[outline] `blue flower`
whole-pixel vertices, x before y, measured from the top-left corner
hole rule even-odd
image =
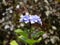
[[[32,16],[30,16],[30,20],[31,24],[37,23],[42,25],[42,22],[40,17],[36,15]]]
[[[20,22],[30,23],[29,22],[32,24],[37,23],[42,25],[42,22],[40,17],[36,15],[26,15],[22,17],[21,16]]]
[[[30,23],[29,22],[29,15],[24,15],[26,16],[21,17],[20,22]]]

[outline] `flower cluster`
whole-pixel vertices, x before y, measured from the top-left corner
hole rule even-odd
[[[42,22],[40,17],[36,15],[25,15],[21,17],[20,22],[29,23],[30,22],[32,24],[37,23],[42,25]]]

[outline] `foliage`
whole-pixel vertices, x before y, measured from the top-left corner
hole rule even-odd
[[[14,40],[13,39],[10,43],[10,45],[18,45],[18,43]]]
[[[37,35],[43,35],[45,33],[43,32],[39,32],[35,34],[34,35],[30,40],[28,37],[29,34],[20,29],[18,29],[16,30],[15,31],[16,34],[20,34],[18,37],[18,39],[24,42],[25,43],[29,43],[27,44],[32,45],[41,41],[42,39],[42,37],[38,38],[40,39],[35,40],[33,39],[37,37]],[[32,35],[32,34],[31,33],[31,35]]]

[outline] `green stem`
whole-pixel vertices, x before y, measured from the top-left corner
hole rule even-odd
[[[29,33],[29,37],[31,40],[31,23],[29,23],[29,30],[30,28]]]

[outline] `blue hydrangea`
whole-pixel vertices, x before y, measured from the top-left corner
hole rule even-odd
[[[36,15],[26,15],[22,17],[21,16],[20,22],[30,23],[29,22],[32,24],[37,23],[42,25],[42,22],[40,17]]]

